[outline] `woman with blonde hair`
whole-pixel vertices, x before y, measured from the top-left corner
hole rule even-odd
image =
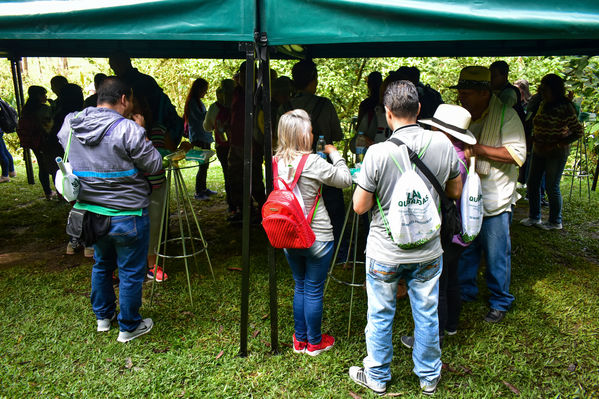
[[[293,304],[294,318],[294,352],[315,356],[333,347],[335,340],[332,336],[321,333],[324,286],[329,266],[333,256],[334,242],[332,225],[325,206],[321,203],[317,203],[310,225],[316,237],[314,244],[308,249],[285,249],[284,252],[291,269],[295,282],[295,288]],[[344,160],[333,145],[326,145],[324,151],[333,163],[329,163],[319,155],[312,153],[313,134],[310,118],[304,110],[296,109],[282,115],[278,124],[278,145],[274,160],[277,165],[278,176],[288,183],[292,182],[301,160],[306,154],[307,158],[294,191],[294,192],[306,215],[314,205],[322,184],[339,188],[349,187],[352,181],[351,174]]]

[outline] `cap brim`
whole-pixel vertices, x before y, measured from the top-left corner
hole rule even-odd
[[[466,134],[462,133],[456,131],[440,125],[430,119],[425,119],[417,121],[421,123],[438,128],[440,131],[445,132],[449,134],[459,140],[467,144],[472,145],[476,144],[477,141],[473,134],[468,129]]]

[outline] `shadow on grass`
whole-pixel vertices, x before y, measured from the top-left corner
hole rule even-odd
[[[216,280],[211,279],[203,253],[198,256],[199,272],[193,265],[191,278],[194,306],[189,303],[184,266],[180,260],[167,263],[169,280],[156,286],[154,301],[150,306],[150,285],[145,283],[142,316],[154,318],[156,325],[150,334],[125,345],[116,342],[116,328],[105,334],[96,333],[94,319],[89,302],[90,272],[93,261],[78,254],[71,256],[62,255],[66,244],[64,225],[69,206],[43,200],[40,187],[26,185],[23,170],[11,185],[2,185],[0,193],[0,347],[0,396],[149,397],[260,397],[329,398],[372,395],[348,380],[348,366],[360,364],[365,354],[366,293],[358,287],[354,292],[354,305],[349,339],[347,335],[350,289],[331,282],[325,297],[323,330],[337,337],[335,349],[315,358],[297,355],[291,351],[293,279],[281,251],[277,255],[281,356],[270,354],[267,242],[261,226],[252,226],[249,339],[249,357],[239,359],[240,272],[235,269],[241,267],[241,227],[227,225],[222,183],[218,165],[210,165],[208,186],[220,192],[214,199],[194,203],[210,253]],[[449,337],[443,350],[444,374],[437,397],[491,398],[518,395],[525,397],[590,397],[598,392],[599,281],[597,277],[599,200],[594,192],[591,205],[578,201],[564,204],[565,230],[546,232],[521,226],[516,222],[526,214],[526,203],[517,206],[512,231],[512,289],[517,301],[503,323],[494,326],[481,321],[487,309],[483,272],[480,279],[481,297],[464,306],[458,335]],[[420,397],[410,352],[400,344],[399,336],[411,333],[413,326],[408,299],[399,300],[394,327],[394,355],[389,392],[404,397]],[[193,171],[184,174],[190,191],[193,186]],[[340,271],[342,277],[349,279],[349,271]],[[364,279],[363,268],[358,273],[359,282]]]

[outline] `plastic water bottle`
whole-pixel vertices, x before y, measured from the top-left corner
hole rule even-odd
[[[363,131],[359,131],[358,134],[356,138],[355,145],[356,149],[357,163],[361,163],[363,161],[364,155],[366,151],[367,141]]]
[[[317,154],[321,156],[321,157],[325,159],[327,158],[327,154],[324,151],[326,143],[324,136],[319,136],[319,138],[317,142],[316,149]]]
[[[63,175],[64,176],[65,176],[69,173],[68,172],[63,161],[61,157],[56,157],[56,159],[55,160],[60,170],[62,171]]]

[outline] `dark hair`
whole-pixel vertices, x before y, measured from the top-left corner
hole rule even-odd
[[[61,84],[62,86],[66,86],[64,85],[68,84],[68,80],[65,77],[60,75],[55,75],[57,76],[52,77],[50,81],[50,84],[52,85]]]
[[[295,87],[299,90],[306,88],[310,82],[317,78],[317,70],[316,65],[313,61],[309,60],[301,60],[294,65],[292,69],[292,77]]]
[[[492,69],[497,71],[504,76],[508,76],[509,72],[509,66],[505,61],[501,60],[500,61],[496,61],[491,64],[489,68],[490,70]]]
[[[395,117],[408,118],[415,118],[418,116],[419,106],[419,99],[417,90],[414,84],[407,80],[392,81],[387,87],[384,94],[383,103],[392,113]]]
[[[382,82],[382,76],[380,72],[376,71],[374,71],[369,74],[367,78],[367,85],[370,91],[370,97],[376,99],[378,103],[378,100],[381,86]]]
[[[402,66],[401,65],[396,72],[399,77],[400,75],[402,80],[408,80],[415,84],[415,85],[418,84],[420,76],[420,72],[418,68],[414,67]]]
[[[126,83],[122,80],[115,76],[108,76],[102,83],[98,89],[97,94],[98,94],[97,105],[106,104],[115,105],[124,94],[128,99],[132,94],[132,89],[130,85]]]
[[[42,104],[38,101],[39,97],[47,94],[47,90],[43,87],[33,85],[28,87],[28,98],[23,108],[23,115],[24,115],[30,112],[33,113],[37,111],[41,106]]]
[[[184,108],[184,120],[187,121],[188,119],[190,104],[192,99],[197,100],[201,91],[207,91],[208,87],[208,82],[202,78],[198,78],[193,82],[189,92],[187,96]]]
[[[94,76],[94,85],[97,91],[103,81],[107,78],[107,75],[103,73],[99,73]]]
[[[33,85],[28,88],[28,102],[33,98],[31,97],[36,97],[41,96],[47,94],[47,90],[45,88],[40,86]]]
[[[63,111],[67,113],[70,112],[79,111],[83,108],[84,98],[82,88],[76,84],[72,83],[68,83],[61,91],[61,106]]]
[[[551,104],[555,104],[563,102],[570,102],[570,100],[566,97],[566,93],[564,81],[561,77],[555,74],[548,74],[543,77],[541,81],[541,85],[548,88],[552,95],[553,100]]]

